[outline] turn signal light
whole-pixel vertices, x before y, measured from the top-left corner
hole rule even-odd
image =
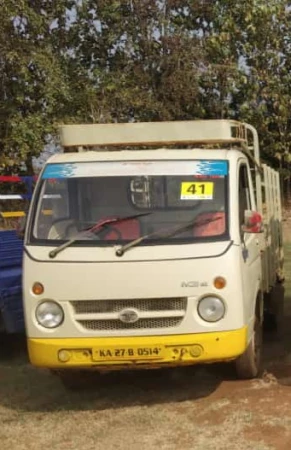
[[[38,295],[39,295],[43,294],[44,290],[44,286],[40,283],[39,282],[35,282],[33,285],[32,290],[33,294]]]
[[[218,289],[223,289],[226,285],[226,279],[222,277],[217,277],[214,279],[214,283],[213,283],[215,288]]]

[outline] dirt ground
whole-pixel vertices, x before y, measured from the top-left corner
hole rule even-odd
[[[236,381],[231,365],[200,366],[181,369],[114,374],[102,376],[94,386],[84,392],[72,393],[65,390],[57,378],[44,370],[38,370],[30,366],[27,360],[24,339],[17,337],[2,343],[0,361],[0,450],[41,450],[47,448],[55,450],[132,450],[156,449],[163,450],[272,450],[290,450],[291,446],[291,231],[291,220],[286,219],[284,226],[285,236],[290,242],[285,246],[286,266],[286,313],[283,333],[280,338],[269,335],[265,335],[264,364],[265,371],[262,379],[247,381]]]

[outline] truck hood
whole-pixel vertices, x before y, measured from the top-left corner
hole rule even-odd
[[[218,257],[224,255],[232,245],[234,241],[229,241],[196,243],[187,244],[157,245],[137,246],[130,249],[121,257],[116,256],[116,251],[120,246],[115,245],[110,247],[86,246],[72,246],[68,247],[62,251],[53,259],[49,257],[49,253],[56,247],[46,246],[35,246],[33,245],[25,246],[25,251],[28,257],[33,260],[54,263],[63,262],[80,263],[78,262],[99,263],[114,262],[118,263],[127,262],[154,261],[176,260],[183,259],[194,259]]]

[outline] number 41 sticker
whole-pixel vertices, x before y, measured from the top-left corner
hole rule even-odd
[[[181,185],[181,199],[184,200],[209,200],[213,199],[214,183],[212,182],[182,182]]]

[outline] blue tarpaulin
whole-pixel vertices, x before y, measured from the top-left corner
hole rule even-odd
[[[7,231],[0,231],[0,312],[5,331],[9,333],[18,333],[24,331],[24,324],[22,300],[22,261],[23,243],[14,230]]]

